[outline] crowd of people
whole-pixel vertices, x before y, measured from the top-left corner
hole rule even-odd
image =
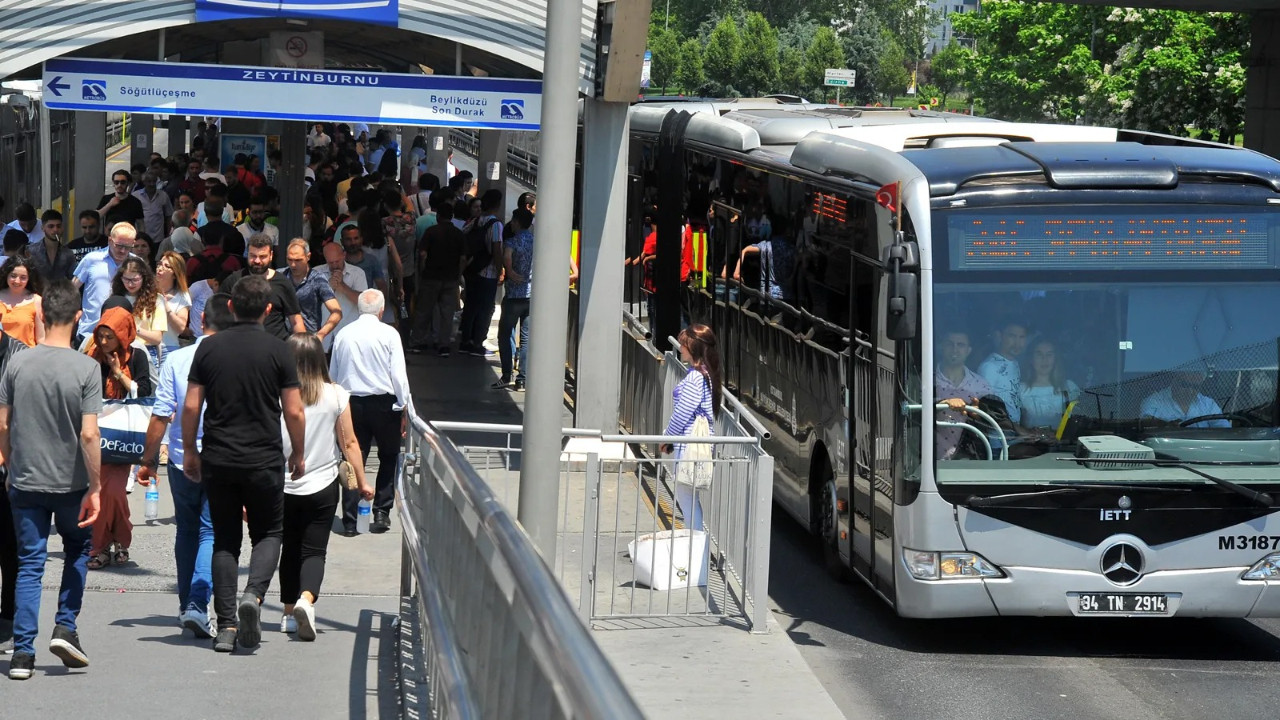
[[[425,143],[415,140],[409,159],[419,175],[407,193],[397,180],[399,149],[386,132],[318,124],[310,135],[302,236],[285,240],[279,233],[278,153],[223,162],[216,156],[216,126],[201,125],[190,153],[113,174],[111,192],[77,216],[79,237],[64,238],[62,214],[22,204],[3,233],[0,299],[0,449],[8,491],[0,494],[0,649],[11,653],[10,678],[29,678],[34,664],[40,590],[51,527],[63,538],[67,552],[50,652],[71,668],[89,664],[75,628],[88,571],[148,561],[130,556],[133,527],[127,498],[135,484],[150,486],[163,464],[174,504],[179,624],[223,653],[256,646],[262,636],[261,603],[277,568],[281,574],[282,630],[312,641],[332,517],[339,515],[344,536],[355,537],[360,499],[372,501],[371,533],[390,530],[396,465],[410,405],[405,352],[493,356],[485,341],[502,286],[499,349],[503,373],[495,389],[524,389],[536,197],[527,192],[507,219],[502,191],[477,192],[471,174],[451,168],[445,182],[425,172]],[[131,463],[103,457],[98,416],[113,404],[136,399],[152,405],[144,449]],[[238,588],[238,559],[246,523],[252,547],[248,582]],[[376,478],[365,480],[364,465],[376,445],[380,463]]]

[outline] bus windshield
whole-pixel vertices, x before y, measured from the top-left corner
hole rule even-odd
[[[1161,206],[1042,207],[958,209],[935,212],[933,305],[933,399],[948,406],[935,409],[934,453],[939,484],[1068,482],[1079,478],[1083,466],[1063,459],[1074,457],[1150,458],[1228,467],[1213,470],[1240,482],[1280,480],[1280,407],[1277,403],[1277,376],[1280,366],[1280,215],[1258,207],[1190,206],[1186,209]],[[1185,470],[1141,464],[1116,464],[1106,478],[1126,482],[1205,482]]]

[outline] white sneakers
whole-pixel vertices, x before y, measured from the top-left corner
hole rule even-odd
[[[315,613],[313,604],[304,598],[299,598],[295,605],[291,619],[296,623],[297,638],[304,641],[314,641],[317,635],[315,627]]]
[[[289,614],[284,614],[281,619],[280,628],[280,633],[292,634],[297,632],[297,624],[293,616]]]
[[[194,609],[183,612],[180,616],[180,623],[183,627],[192,631],[196,638],[207,639],[213,638],[215,634],[215,630],[207,613]]]

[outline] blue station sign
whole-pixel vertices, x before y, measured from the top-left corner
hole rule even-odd
[[[398,0],[196,0],[196,22],[256,18],[298,18],[337,19],[397,26],[399,13]]]
[[[539,130],[541,102],[541,80],[375,73],[361,71],[60,58],[46,62],[43,77],[45,106],[62,110],[103,111],[311,121],[320,120],[483,129]]]

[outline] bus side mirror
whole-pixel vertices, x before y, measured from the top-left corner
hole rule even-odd
[[[885,268],[888,273],[888,294],[886,307],[885,330],[886,338],[897,341],[914,339],[918,333],[919,301],[919,277],[911,270],[919,267],[918,249],[915,243],[901,242],[890,246],[886,250]]]

